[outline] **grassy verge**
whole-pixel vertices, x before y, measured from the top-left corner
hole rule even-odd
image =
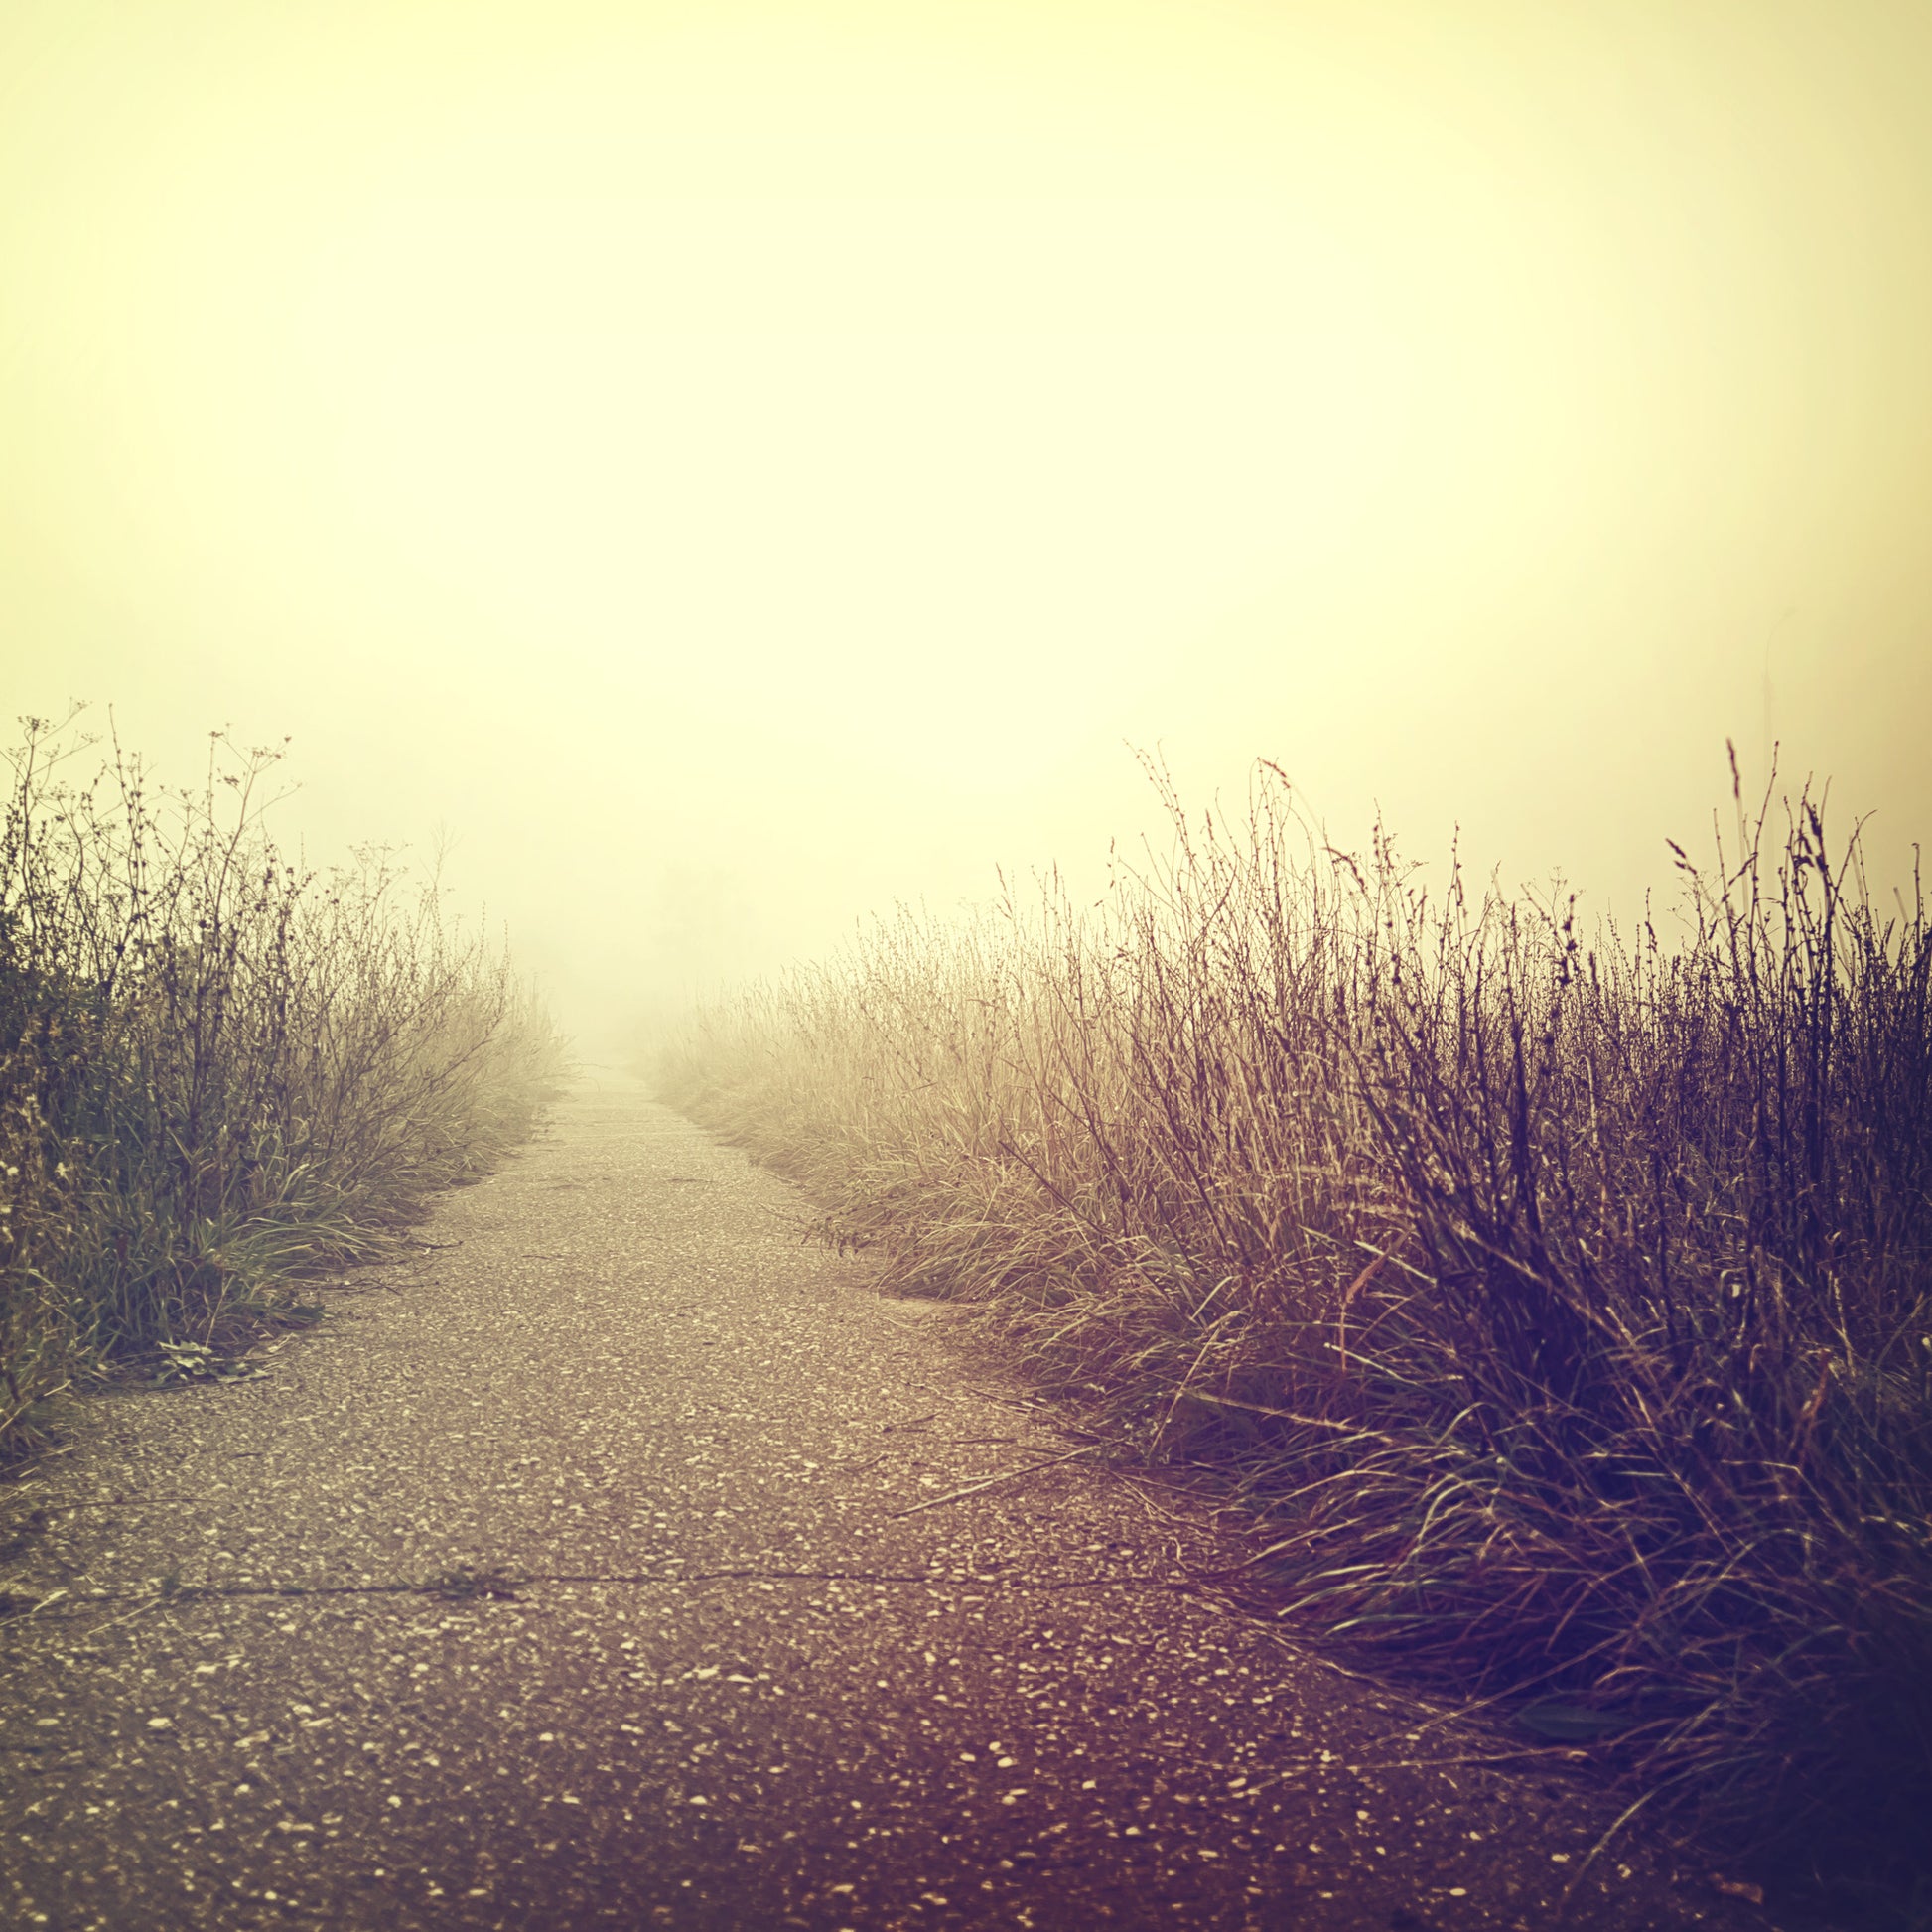
[[[701,1015],[656,1063],[660,1091],[802,1181],[826,1207],[828,1238],[874,1248],[902,1285],[977,1301],[1041,1373],[1094,1392],[1152,1456],[1211,1462],[1237,1483],[1272,1529],[1263,1574],[1283,1616],[1450,1690],[1496,1696],[1532,1733],[1574,1741],[1705,1827],[1910,1885],[1932,1808],[1932,940],[1922,901],[1881,909],[1805,797],[1776,825],[1743,810],[1705,870],[1684,859],[1679,934],[1579,932],[1568,904],[1425,888],[1382,837],[1359,858],[1328,849],[1264,769],[1246,822],[1191,821],[1163,783],[1175,834],[1168,861],[1118,876],[1101,908],[1076,911],[1056,890],[974,924],[899,919],[842,957]]]
[[[87,783],[66,778],[85,743],[32,719],[16,752],[0,846],[0,1456],[33,1449],[48,1397],[133,1361],[174,1373],[210,1372],[265,1319],[300,1307],[289,1285],[314,1269],[380,1252],[431,1191],[474,1173],[523,1134],[562,1062],[561,1043],[500,953],[453,926],[434,884],[413,883],[384,852],[320,875],[289,862],[263,825],[263,793],[273,755],[239,755],[217,738],[200,789],[161,792],[120,753]]]

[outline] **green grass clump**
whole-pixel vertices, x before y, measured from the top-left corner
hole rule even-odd
[[[1446,1688],[1497,1698],[1538,1734],[1587,1745],[1645,1791],[1733,1836],[1907,1876],[1932,1810],[1932,943],[1921,899],[1884,913],[1807,796],[1788,807],[1781,841],[1743,811],[1706,870],[1683,858],[1683,917],[1668,940],[1652,925],[1580,937],[1570,903],[1425,887],[1382,835],[1362,858],[1328,848],[1264,766],[1246,822],[1191,821],[1157,770],[1175,833],[1169,859],[1117,877],[1099,908],[1079,911],[1050,884],[1037,905],[959,925],[902,917],[841,957],[705,1013],[657,1060],[660,1091],[805,1183],[824,1205],[829,1238],[874,1248],[903,1286],[978,1301],[1041,1373],[1097,1393],[1150,1454],[1223,1469],[1271,1530],[1257,1577],[1283,1616]]]
[[[348,867],[318,874],[288,862],[263,825],[262,785],[275,754],[238,755],[218,737],[200,790],[153,792],[137,761],[118,754],[89,783],[69,783],[59,768],[84,747],[69,732],[28,719],[0,833],[0,1455],[33,1449],[43,1436],[36,1410],[52,1395],[119,1363],[219,1358],[277,1311],[298,1312],[284,1284],[306,1272],[382,1252],[431,1191],[475,1173],[524,1134],[562,1062],[560,1039],[499,953],[452,924],[434,882],[413,884],[387,852],[365,851]]]

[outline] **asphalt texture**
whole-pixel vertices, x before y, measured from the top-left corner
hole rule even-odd
[[[1038,1402],[943,1309],[883,1295],[865,1263],[803,1242],[795,1192],[612,1073],[560,1103],[542,1135],[490,1178],[442,1198],[407,1260],[328,1291],[329,1318],[257,1355],[259,1379],[95,1397],[75,1407],[68,1448],[1,1491],[0,1923],[61,1928],[418,1927],[1036,1928],[1742,1928],[1768,1923],[1714,1872],[1629,1824],[1592,1857],[1618,1807],[1568,1767],[1301,1651],[1213,1580],[1246,1554],[1196,1498],[1114,1467],[1062,1411]]]

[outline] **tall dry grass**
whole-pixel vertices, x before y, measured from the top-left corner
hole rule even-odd
[[[1280,1614],[1453,1690],[1497,1696],[1535,1732],[1590,1748],[1655,1797],[1763,1844],[1909,1866],[1932,1807],[1932,934],[1921,898],[1885,909],[1808,796],[1774,820],[1743,810],[1702,867],[1683,856],[1680,923],[1580,935],[1570,904],[1425,885],[1382,836],[1359,858],[1329,849],[1264,768],[1245,821],[1190,820],[1157,769],[1174,838],[1164,861],[1120,872],[1100,908],[1076,911],[1050,883],[1037,903],[961,925],[902,916],[843,956],[707,1012],[656,1062],[662,1093],[798,1178],[824,1203],[828,1238],[874,1248],[905,1287],[978,1301],[1041,1372],[1096,1395],[1149,1454],[1220,1467],[1270,1526],[1263,1576]]]
[[[412,880],[389,853],[366,851],[344,869],[311,872],[279,852],[262,818],[276,754],[239,754],[217,737],[200,788],[162,791],[120,751],[84,783],[67,778],[87,746],[70,727],[26,720],[0,834],[0,1453],[34,1447],[39,1404],[108,1365],[189,1347],[208,1362],[239,1343],[263,1315],[295,1306],[287,1284],[318,1268],[381,1251],[432,1190],[478,1172],[525,1132],[562,1059],[559,1039],[500,952],[453,922],[434,880]]]

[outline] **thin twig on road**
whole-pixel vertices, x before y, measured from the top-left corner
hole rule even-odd
[[[941,1496],[928,1499],[906,1509],[892,1513],[891,1520],[898,1520],[948,1503],[1031,1473],[1062,1464],[1090,1452],[1103,1446],[1096,1443],[1087,1445],[1066,1454],[1029,1465],[966,1486]]]

